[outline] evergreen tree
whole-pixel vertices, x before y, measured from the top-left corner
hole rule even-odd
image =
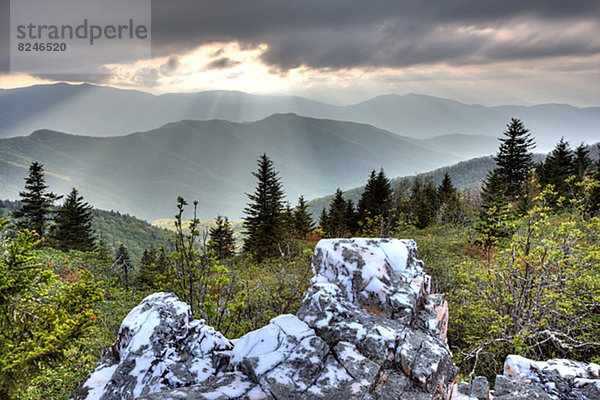
[[[343,192],[338,188],[331,203],[327,212],[323,229],[324,229],[326,236],[331,237],[345,237],[350,231],[349,225],[350,207],[353,216],[354,210],[351,203],[348,203],[343,197]]]
[[[358,228],[358,215],[354,207],[353,201],[349,198],[346,202],[345,215],[346,229],[349,234],[353,235],[357,232]]]
[[[415,178],[412,185],[410,198],[412,221],[417,228],[422,229],[431,224],[435,219],[436,214],[440,206],[437,189],[430,179],[425,183],[422,182],[421,178]]]
[[[295,231],[294,216],[290,203],[286,201],[281,215],[282,219],[281,226],[283,230],[282,233],[286,240],[291,238]]]
[[[94,232],[92,225],[93,216],[92,213],[92,207],[87,204],[74,187],[65,200],[63,205],[58,209],[57,214],[54,220],[55,224],[50,230],[50,242],[53,247],[64,251],[68,250],[91,251],[95,250],[96,246]]]
[[[130,259],[129,253],[127,247],[121,243],[118,249],[115,254],[115,260],[113,265],[117,268],[121,269],[123,272],[124,284],[127,286],[129,283],[129,278],[131,274],[132,265]]]
[[[314,224],[311,217],[308,212],[307,208],[307,204],[303,196],[300,196],[298,200],[298,204],[294,210],[293,214],[294,228],[295,232],[299,237],[304,238],[310,233],[311,233],[314,227]]]
[[[58,277],[40,263],[34,252],[35,247],[41,240],[31,232],[21,230],[15,234],[6,232],[8,220],[0,219],[0,301],[0,399],[6,400],[23,398],[18,394],[31,383],[33,378],[50,369],[59,367],[63,362],[67,354],[67,350],[82,337],[89,337],[89,329],[93,324],[96,317],[94,310],[102,298],[100,283],[95,283],[92,274],[84,269],[80,271],[80,279],[73,284],[57,283]],[[47,393],[43,392],[41,397],[46,398]]]
[[[357,217],[359,223],[365,223],[367,218],[375,218],[378,216],[387,217],[390,205],[392,194],[391,185],[382,168],[377,175],[375,170],[372,171],[357,205]]]
[[[570,189],[566,179],[574,174],[573,153],[568,142],[562,138],[553,150],[538,167],[537,171],[540,184],[544,186],[552,184],[559,197],[570,198]]]
[[[440,219],[445,223],[455,222],[460,218],[461,210],[460,199],[457,191],[453,184],[451,179],[448,173],[445,173],[442,183],[437,187],[437,195],[440,206]]]
[[[140,260],[140,268],[139,272],[136,277],[136,281],[139,286],[144,287],[154,288],[156,283],[155,266],[156,260],[157,262],[158,253],[154,247],[150,246],[149,248],[144,249],[142,256]]]
[[[209,250],[213,250],[217,259],[222,260],[232,257],[235,251],[235,241],[233,235],[233,230],[227,218],[220,215],[218,215],[216,221],[216,226],[209,230],[210,237]]]
[[[319,220],[319,225],[322,231],[325,233],[328,231],[328,218],[327,209],[325,208],[323,208],[320,215]]]
[[[507,126],[507,130],[503,133],[505,137],[500,139],[501,143],[499,150],[495,158],[499,172],[499,177],[505,185],[506,189],[506,193],[511,201],[515,199],[521,192],[521,186],[531,171],[533,164],[532,155],[529,150],[533,148],[534,144],[533,140],[530,136],[529,130],[526,129],[521,121],[513,118]]]
[[[283,200],[284,195],[278,173],[274,168],[273,163],[265,153],[258,159],[258,171],[252,173],[258,180],[255,192],[247,195],[251,202],[244,210],[246,217],[243,224],[247,237],[244,243],[244,251],[251,253],[259,260],[273,256],[277,253],[278,244],[283,240],[282,218]]]
[[[448,202],[457,192],[448,173],[445,174],[441,183],[437,190],[438,194],[438,199],[442,204]]]
[[[482,189],[481,194],[482,202],[475,230],[480,234],[482,244],[488,249],[496,243],[498,239],[508,236],[503,224],[509,218],[509,202],[506,195],[507,190],[504,179],[500,174],[499,169],[495,169],[488,174]]]
[[[590,202],[588,207],[589,211],[592,215],[600,215],[600,155],[598,159],[595,163],[595,170],[592,176],[593,180],[595,180],[599,185],[593,188],[590,194]]]
[[[578,178],[580,180],[584,177],[587,172],[590,171],[593,165],[593,162],[589,156],[589,151],[587,146],[582,142],[575,150],[573,156],[573,172]]]
[[[13,212],[13,216],[17,221],[16,225],[18,229],[26,229],[37,232],[43,238],[46,233],[46,222],[50,219],[49,215],[51,214],[54,202],[62,197],[51,192],[47,192],[48,187],[45,182],[43,165],[37,162],[33,162],[29,169],[29,174],[25,181],[25,190],[19,193],[21,200],[21,208]]]

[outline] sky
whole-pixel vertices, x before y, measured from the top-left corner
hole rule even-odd
[[[336,104],[352,104],[382,94],[419,93],[486,105],[515,104],[566,103],[581,107],[600,106],[600,1],[596,0],[413,0],[357,0],[153,0],[151,10],[152,57],[135,60],[125,56],[109,64],[92,65],[101,74],[85,75],[33,75],[16,71],[0,74],[0,89],[60,81],[87,82],[160,94],[171,92],[194,92],[208,90],[237,90],[257,94],[293,94]]]

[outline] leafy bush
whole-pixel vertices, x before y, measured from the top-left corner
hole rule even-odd
[[[518,354],[536,359],[563,357],[587,361],[598,361],[600,328],[600,218],[586,214],[588,195],[598,183],[587,180],[581,184],[584,190],[568,202],[561,202],[564,213],[553,214],[548,201],[553,195],[551,188],[544,191],[535,199],[533,207],[526,215],[512,223],[510,230],[516,233],[493,253],[488,261],[474,259],[464,262],[455,269],[459,284],[458,289],[450,292],[450,320],[449,337],[457,359],[463,368],[491,377],[500,371],[506,354]]]
[[[6,231],[8,220],[0,220],[0,398],[11,399],[18,397],[24,383],[39,375],[44,369],[56,365],[65,358],[65,354],[72,342],[84,336],[95,320],[94,305],[102,299],[102,294],[98,284],[93,281],[92,274],[86,270],[78,271],[76,279],[70,284],[62,283],[53,272],[43,268],[41,263],[37,262],[33,250],[40,242],[37,235],[27,230],[13,233]]]

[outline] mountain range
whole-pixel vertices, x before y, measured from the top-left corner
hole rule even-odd
[[[49,130],[39,130],[27,136],[0,139],[0,168],[3,178],[0,182],[0,198],[16,199],[23,186],[28,167],[33,160],[45,165],[47,181],[53,191],[65,195],[75,186],[89,203],[98,208],[116,210],[149,220],[172,217],[176,211],[176,197],[181,195],[188,200],[199,200],[199,217],[209,221],[221,213],[233,220],[240,219],[248,196],[244,194],[253,192],[256,182],[251,172],[255,170],[258,157],[264,153],[270,156],[279,172],[289,201],[294,205],[300,193],[308,199],[329,194],[337,187],[348,188],[363,185],[372,169],[383,168],[389,176],[409,175],[442,167],[471,157],[468,144],[474,140],[471,136],[454,135],[446,150],[434,149],[430,142],[407,138],[365,124],[303,117],[293,114],[276,114],[255,122],[236,123],[222,120],[194,121],[187,120],[169,124],[153,130],[115,137],[98,137],[80,136]],[[489,154],[498,146],[496,140],[489,137]]]
[[[364,123],[407,137],[423,139],[444,135],[461,134],[499,137],[511,117],[521,119],[532,132],[538,144],[538,151],[549,151],[562,136],[576,145],[581,141],[594,142],[600,135],[600,107],[579,108],[562,104],[547,104],[531,106],[512,105],[493,107],[465,104],[452,100],[416,94],[398,95],[382,95],[360,103],[346,106],[333,105],[295,96],[254,95],[235,91],[214,91],[155,95],[144,92],[85,84],[77,85],[58,83],[50,85],[39,85],[23,88],[0,90],[0,137],[25,136],[38,129],[47,129],[92,136],[120,136],[134,132],[150,130],[165,124],[187,119],[198,120],[224,119],[233,122],[256,121],[275,113],[293,113],[308,117]]]
[[[453,165],[443,167],[427,172],[418,174],[414,176],[397,177],[390,179],[392,188],[396,188],[401,180],[407,179],[411,183],[415,178],[419,178],[424,181],[429,179],[437,186],[441,183],[446,173],[450,176],[454,187],[460,190],[475,188],[481,186],[489,171],[495,168],[496,164],[493,156],[485,156],[463,161]],[[316,223],[323,209],[328,208],[335,195],[333,193],[323,197],[310,200],[307,204],[309,212]],[[345,200],[352,200],[356,206],[365,188],[365,185],[343,191],[343,196]],[[596,161],[600,160],[600,142],[588,146],[589,156],[591,159]],[[540,162],[546,158],[547,154],[537,153],[533,153],[533,159],[534,163]]]

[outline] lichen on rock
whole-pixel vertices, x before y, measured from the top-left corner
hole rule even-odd
[[[271,320],[269,324],[234,341],[229,341],[202,321],[191,320],[189,308],[172,294],[158,293],[145,298],[123,321],[117,342],[73,396],[74,400],[93,400],[241,399],[342,399],[346,400],[425,399],[446,400],[458,371],[452,362],[452,356],[445,340],[448,308],[442,295],[430,295],[429,280],[418,257],[415,242],[409,240],[356,238],[320,240],[315,249],[312,265],[314,276],[297,315],[281,315]]]

